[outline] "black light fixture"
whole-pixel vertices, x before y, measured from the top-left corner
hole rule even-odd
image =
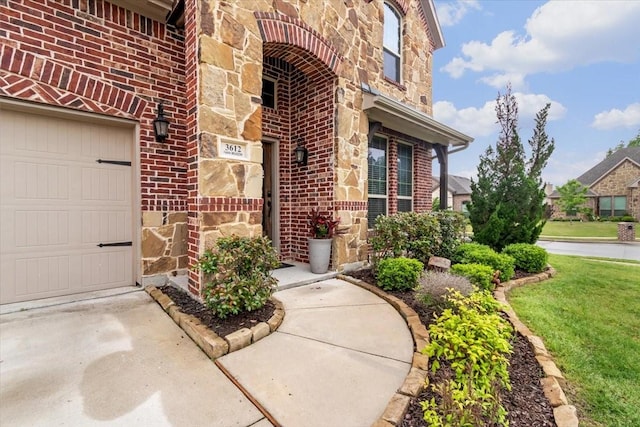
[[[303,166],[307,166],[308,156],[308,152],[307,148],[303,145],[304,143],[302,138],[298,136],[297,141],[297,145],[294,150],[295,160],[298,165]]]
[[[156,142],[164,142],[168,135],[169,122],[164,116],[163,106],[162,102],[159,102],[157,110],[157,116],[153,122],[155,138]]]

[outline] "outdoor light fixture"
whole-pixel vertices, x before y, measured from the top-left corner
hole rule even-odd
[[[297,139],[297,145],[295,149],[294,148],[295,159],[296,163],[301,166],[305,166],[307,165],[308,157],[308,152],[307,148],[303,145],[303,140],[300,136]]]
[[[169,122],[164,116],[163,106],[162,102],[159,102],[157,110],[157,116],[153,122],[155,137],[156,142],[164,142],[168,135]]]

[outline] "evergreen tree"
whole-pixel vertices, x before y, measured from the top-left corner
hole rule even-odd
[[[536,116],[536,125],[533,136],[528,142],[531,149],[531,157],[526,159],[525,150],[517,131],[518,115],[518,106],[509,86],[502,97],[499,93],[496,104],[496,111],[500,132],[495,150],[490,146],[480,158],[477,182],[473,179],[471,184],[472,192],[469,208],[469,216],[474,232],[474,240],[500,250],[510,243],[536,243],[544,225],[544,186],[541,175],[554,148],[554,139],[549,140],[545,130],[550,104],[546,105]]]

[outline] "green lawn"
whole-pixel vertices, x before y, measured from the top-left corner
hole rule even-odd
[[[541,237],[566,237],[570,238],[591,237],[617,239],[617,232],[618,226],[616,222],[574,222],[552,221],[547,221],[541,233]],[[637,228],[637,233],[640,232]]]
[[[572,404],[578,406],[581,425],[590,426],[625,427],[640,426],[640,266],[594,260],[589,258],[555,255],[551,254],[549,261],[559,272],[555,278],[536,285],[530,285],[512,290],[509,295],[509,300],[520,319],[542,338],[570,383],[565,389]]]

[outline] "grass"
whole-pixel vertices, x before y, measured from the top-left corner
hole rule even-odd
[[[618,226],[616,222],[574,222],[552,221],[547,221],[541,233],[541,237],[558,237],[581,238],[587,237],[606,238],[617,239],[617,234]]]
[[[550,254],[550,263],[558,270],[558,276],[543,283],[512,290],[509,295],[510,302],[520,319],[542,338],[569,382],[569,387],[565,389],[572,404],[578,406],[581,425],[590,426],[625,427],[640,426],[640,338],[640,266],[615,263],[607,263],[587,258]]]

